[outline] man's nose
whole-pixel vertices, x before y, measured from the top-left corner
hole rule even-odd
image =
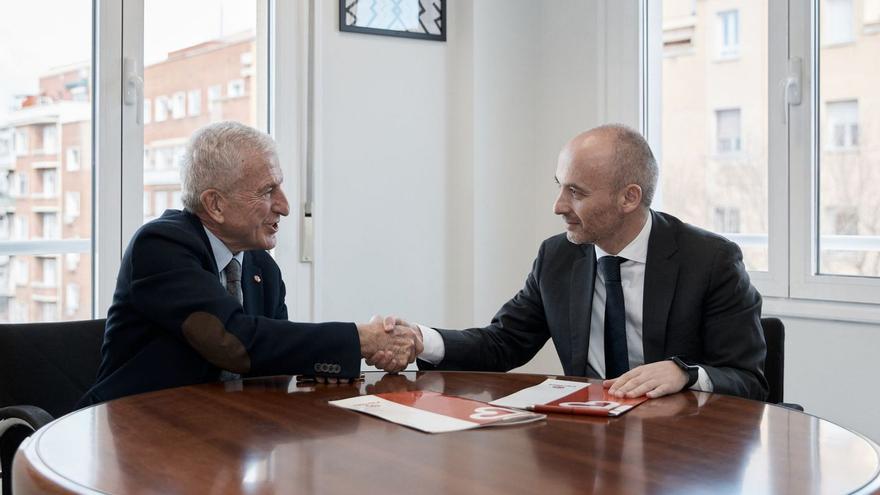
[[[553,210],[554,214],[561,215],[567,213],[569,210],[569,206],[567,201],[564,196],[565,192],[564,189],[561,188],[553,205]]]
[[[289,204],[285,194],[281,189],[282,188],[277,188],[274,193],[276,195],[273,199],[273,211],[283,216],[287,216],[289,213]]]

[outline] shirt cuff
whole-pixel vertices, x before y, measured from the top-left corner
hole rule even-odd
[[[422,334],[422,341],[424,348],[418,358],[433,365],[439,364],[443,359],[445,355],[445,345],[439,332],[435,329],[418,324],[418,326]]]
[[[698,378],[696,383],[689,388],[693,390],[705,392],[710,392],[710,393],[714,391],[714,386],[710,378],[705,370],[701,367],[697,365],[698,371]]]

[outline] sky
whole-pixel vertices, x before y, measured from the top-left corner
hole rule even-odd
[[[15,95],[36,93],[40,75],[55,67],[89,60],[91,56],[92,20],[92,0],[0,0],[0,107],[0,121],[4,120]],[[254,28],[256,18],[256,0],[144,0],[144,13],[145,63],[150,64],[164,59],[168,52],[218,37]]]

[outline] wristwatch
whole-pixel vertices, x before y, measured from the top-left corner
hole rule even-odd
[[[688,380],[683,389],[687,389],[694,385],[697,382],[699,374],[699,366],[689,365],[682,360],[678,356],[673,356],[668,359],[673,362],[682,370],[687,374]]]

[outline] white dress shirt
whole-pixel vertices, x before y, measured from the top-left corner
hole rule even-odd
[[[620,267],[626,317],[626,328],[627,346],[630,369],[644,364],[644,350],[642,336],[645,267],[652,222],[652,216],[648,213],[646,222],[636,237],[616,255],[627,259]],[[605,377],[604,344],[604,321],[606,292],[604,278],[601,272],[597,269],[593,294],[590,337],[588,351],[588,365],[601,377]],[[432,328],[418,325],[422,332],[424,349],[418,358],[433,364],[439,364],[445,355],[445,346],[439,332]],[[707,392],[713,392],[713,385],[708,375],[702,367],[698,367],[698,381],[690,388]],[[610,254],[595,246],[596,259]]]
[[[225,290],[226,286],[226,281],[225,268],[233,258],[237,259],[242,266],[243,271],[243,251],[233,254],[225,244],[208,229],[203,226],[208,238],[217,266],[221,285]]]

